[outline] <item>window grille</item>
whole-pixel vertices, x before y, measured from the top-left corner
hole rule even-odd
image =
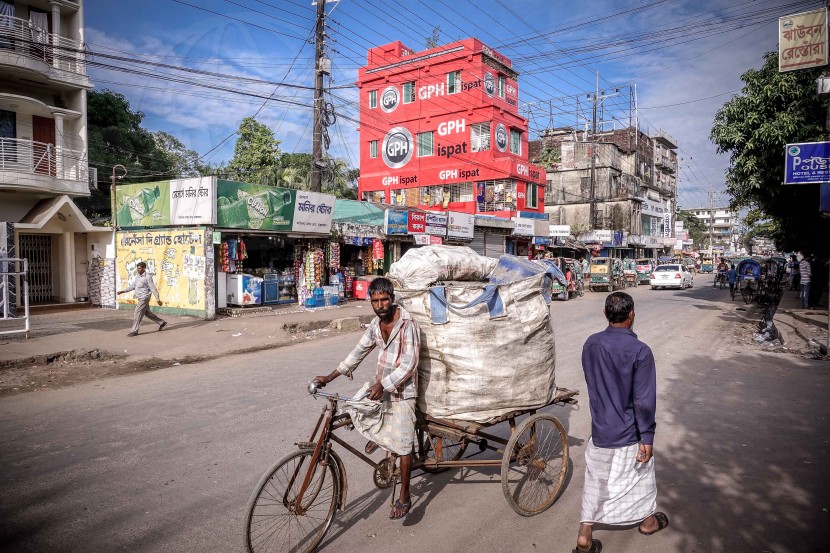
[[[484,202],[478,202],[478,211],[483,212],[502,211],[509,210],[511,211],[516,210],[516,184],[514,180],[510,179],[502,179],[498,180],[481,181],[475,184],[479,187],[483,187]]]
[[[418,151],[418,157],[425,157],[432,156],[434,153],[433,149],[434,143],[434,135],[433,131],[417,133]]]
[[[514,129],[510,129],[510,153],[517,155],[521,155],[521,131]]]
[[[461,88],[461,71],[455,71],[447,73],[447,94],[454,94],[460,92]]]
[[[374,159],[378,157],[378,140],[373,140],[369,142],[369,150],[370,158]]]
[[[498,96],[501,98],[505,98],[505,77],[499,74],[498,79],[498,86],[497,90],[498,92]]]
[[[471,148],[471,152],[490,151],[490,122],[484,122],[482,123],[478,123],[471,125],[471,136],[470,134]]]
[[[377,98],[377,90],[371,90],[373,91],[369,91],[369,108],[372,109],[377,108],[378,103]]]
[[[415,100],[415,82],[411,81],[403,84],[403,104],[413,103]]]
[[[526,183],[526,207],[532,209],[537,207],[538,203],[538,185],[531,183]]]

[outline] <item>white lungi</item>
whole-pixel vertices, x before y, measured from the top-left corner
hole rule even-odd
[[[373,409],[366,403],[377,403],[366,400],[358,402],[346,402],[343,410],[349,413],[356,430],[368,440],[373,441],[381,447],[398,455],[406,455],[413,452],[416,436],[415,429],[416,419],[415,398],[398,401],[383,401],[381,409]],[[356,393],[357,398],[363,394],[369,386],[368,382]]]
[[[585,453],[586,465],[585,481],[582,500],[581,522],[615,525],[625,525],[639,523],[656,511],[656,476],[653,457],[646,463],[637,462],[636,458],[640,445],[635,444],[621,448],[597,448],[590,439]]]

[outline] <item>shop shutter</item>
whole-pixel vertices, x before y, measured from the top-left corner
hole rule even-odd
[[[505,254],[506,237],[503,233],[491,230],[488,230],[486,236],[486,256],[494,258],[498,258]]]
[[[474,251],[480,255],[485,255],[485,229],[475,229],[473,239],[469,245]]]

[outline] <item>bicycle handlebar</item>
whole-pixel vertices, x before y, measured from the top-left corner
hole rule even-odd
[[[322,392],[314,381],[310,381],[308,384],[307,389],[310,394],[316,397],[323,397],[343,401],[359,401],[364,399],[370,395],[368,391],[358,397],[351,397],[341,396],[336,393]]]

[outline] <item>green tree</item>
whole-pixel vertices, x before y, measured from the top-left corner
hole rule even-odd
[[[276,186],[280,183],[281,171],[280,159],[282,154],[279,148],[280,141],[275,138],[273,131],[251,117],[246,117],[242,121],[237,131],[238,137],[235,144],[233,157],[224,169],[228,177],[234,180],[249,183]]]
[[[96,168],[98,172],[98,190],[93,190],[90,197],[76,199],[77,204],[87,217],[92,218],[110,217],[111,211],[110,176],[114,165],[121,164],[127,168],[127,176],[118,182],[137,182],[167,179],[173,166],[171,159],[160,150],[152,134],[141,126],[144,116],[142,112],[132,110],[128,100],[121,94],[107,89],[100,91],[90,91],[87,95],[87,116],[89,159],[89,165]]]
[[[543,148],[536,159],[533,160],[533,163],[539,164],[547,168],[558,169],[559,164],[561,161],[561,152],[559,148]]]
[[[709,237],[709,229],[707,224],[702,220],[690,212],[686,211],[677,212],[677,220],[684,221],[684,229],[688,230],[689,234],[689,238],[693,240],[694,247],[699,250],[708,245]]]
[[[283,155],[280,162],[282,172],[281,173],[280,186],[307,191],[310,187],[311,163],[312,155],[307,153],[292,153]]]
[[[425,41],[425,45],[426,49],[431,49],[439,46],[440,42],[440,33],[441,31],[440,26],[434,26],[430,36],[426,37]]]
[[[730,164],[725,177],[733,208],[750,208],[776,224],[776,245],[783,250],[795,250],[823,254],[830,252],[830,220],[822,218],[819,213],[819,185],[786,186],[782,184],[786,143],[821,141],[828,102],[817,100],[815,82],[821,71],[817,69],[778,73],[777,53],[771,52],[764,55],[764,65],[759,69],[751,69],[742,75],[744,86],[740,94],[726,103],[716,115],[710,137],[720,152],[730,154]]]
[[[164,131],[158,131],[152,134],[156,146],[164,157],[166,157],[171,167],[171,178],[188,178],[197,177],[210,170],[201,162],[198,153],[193,150],[186,148],[184,144],[175,137]]]

